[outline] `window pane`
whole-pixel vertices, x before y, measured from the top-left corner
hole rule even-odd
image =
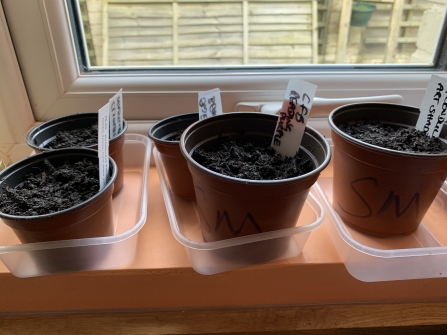
[[[438,35],[443,23],[445,0],[374,0],[366,2],[358,2],[350,0],[214,1],[197,0],[187,1],[95,0],[78,0],[85,36],[85,42],[91,66],[208,66],[316,64],[420,64],[431,65],[436,48]]]

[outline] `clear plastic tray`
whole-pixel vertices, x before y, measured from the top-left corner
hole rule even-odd
[[[354,277],[362,281],[369,282],[431,278],[447,277],[447,194],[445,190],[441,189],[418,228],[413,234],[406,236],[380,238],[361,233],[346,225],[331,205],[332,201],[332,177],[320,178],[315,186],[318,196],[322,202],[327,214],[324,224],[337,250],[349,273]]]
[[[115,235],[107,237],[93,238],[37,243],[21,244],[13,231],[0,220],[0,259],[14,276],[24,278],[66,272],[109,269],[123,267],[134,259],[137,243],[138,233],[145,223],[147,214],[147,185],[150,162],[150,156],[152,144],[147,137],[135,134],[126,134],[124,148],[124,185],[122,189],[113,199],[113,209],[115,229]]]
[[[154,147],[154,157],[160,179],[160,183],[171,227],[172,232],[177,241],[186,247],[193,269],[199,273],[207,275],[233,270],[255,264],[294,257],[300,254],[311,232],[319,227],[324,219],[324,211],[311,193],[308,198],[296,226],[297,227],[213,242],[204,242],[200,225],[200,217],[195,201],[186,201],[177,196],[170,190],[169,183],[165,173],[164,167],[157,150]]]

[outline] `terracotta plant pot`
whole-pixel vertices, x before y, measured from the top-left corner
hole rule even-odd
[[[185,200],[195,200],[195,195],[193,181],[185,159],[180,150],[179,141],[169,141],[178,130],[184,130],[199,119],[199,113],[190,113],[171,117],[161,120],[152,126],[149,132],[149,137],[153,140],[156,147],[160,154],[163,161],[172,191]]]
[[[51,241],[87,238],[92,237],[110,236],[114,234],[114,229],[112,209],[112,199],[113,185],[117,176],[117,168],[114,161],[110,158],[110,174],[106,186],[94,196],[88,200],[62,211],[45,215],[31,216],[17,216],[0,212],[0,217],[5,224],[12,228],[22,243],[44,242]],[[79,148],[56,150],[32,156],[27,158],[12,165],[0,173],[0,194],[2,194],[6,185],[13,188],[20,184],[26,176],[45,169],[44,161],[47,160],[55,166],[60,166],[67,162],[72,164],[84,159],[98,164],[97,151]]]
[[[379,236],[387,236],[405,234],[409,234],[415,231],[445,180],[447,176],[447,153],[439,154],[431,154],[409,153],[383,148],[365,143],[346,134],[341,130],[340,126],[366,119],[377,120],[385,124],[408,127],[414,127],[419,115],[419,109],[400,105],[378,103],[363,103],[343,106],[332,111],[329,118],[334,146],[333,206],[346,223],[364,232]],[[443,125],[440,138],[446,139],[447,133],[447,126]]]
[[[81,114],[75,114],[50,120],[39,125],[34,128],[28,133],[26,141],[29,146],[33,148],[37,152],[46,152],[55,150],[56,149],[45,148],[51,141],[55,139],[56,133],[60,131],[67,131],[79,129],[87,128],[98,122],[98,113],[83,113]],[[117,165],[118,173],[114,186],[114,194],[118,193],[121,189],[123,185],[123,180],[124,176],[123,171],[123,147],[125,138],[124,135],[127,129],[127,122],[123,119],[123,130],[113,139],[109,140],[109,154]],[[85,148],[97,149],[97,145],[90,145]]]
[[[180,148],[187,161],[193,177],[198,207],[202,217],[201,224],[202,231],[205,241],[215,241],[274,230],[295,227],[310,188],[316,181],[320,173],[328,164],[330,160],[330,148],[323,136],[311,128],[307,126],[302,142],[300,150],[304,156],[314,163],[315,169],[304,175],[292,178],[280,180],[252,180],[233,178],[212,171],[197,163],[191,156],[194,150],[199,147],[205,150],[216,142],[219,136],[231,136],[236,138],[240,136],[254,140],[264,137],[271,139],[275,131],[278,116],[258,113],[229,113],[202,120],[195,123],[185,130],[180,141]]]

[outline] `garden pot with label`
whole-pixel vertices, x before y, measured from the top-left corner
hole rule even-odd
[[[27,144],[37,152],[45,152],[54,150],[51,146],[51,142],[58,140],[57,136],[63,134],[64,139],[72,137],[74,132],[83,132],[82,136],[89,141],[87,145],[80,145],[60,144],[59,148],[78,147],[82,147],[94,149],[98,149],[97,140],[97,135],[92,136],[88,130],[91,126],[97,126],[98,120],[98,113],[82,113],[62,117],[50,120],[37,126],[30,131],[27,136]],[[124,175],[123,168],[123,161],[124,157],[123,148],[125,136],[124,135],[127,129],[127,122],[123,119],[122,129],[116,137],[109,140],[109,154],[116,163],[118,171],[117,177],[114,186],[114,194],[118,193],[122,188]],[[64,134],[60,132],[70,132]],[[97,130],[92,133],[96,134]]]
[[[177,195],[186,200],[195,200],[195,195],[193,181],[185,159],[180,151],[179,142],[180,136],[183,131],[192,124],[199,120],[199,113],[188,113],[167,118],[159,121],[150,128],[149,133],[149,137],[151,138],[160,154],[162,160],[165,167],[171,189]]]
[[[115,225],[112,210],[112,193],[117,174],[117,168],[113,159],[109,158],[109,176],[103,189],[99,191],[98,177],[93,177],[98,171],[96,167],[99,162],[97,151],[83,148],[70,148],[51,151],[31,156],[12,165],[0,173],[0,217],[4,223],[12,229],[22,243],[29,243],[81,239],[95,237],[112,236],[115,232]],[[90,249],[88,253],[76,248],[66,248],[62,251],[50,248],[35,251],[34,256],[37,265],[50,273],[61,271],[68,266],[72,270],[85,270],[107,256],[104,248],[96,254]],[[67,208],[59,205],[68,199],[74,199],[75,195],[79,199],[75,205]],[[49,213],[41,209],[42,203],[48,199],[52,200]],[[13,206],[20,208],[23,213],[19,214],[12,212],[10,199],[14,197],[19,200],[13,202]],[[33,175],[34,185],[42,182],[42,186],[37,188],[24,181]],[[77,172],[69,174],[67,166],[75,166],[82,163],[82,168],[77,166]],[[24,199],[23,195],[27,193],[39,192],[39,188],[43,193],[30,196],[32,200]],[[47,185],[44,181],[51,179],[52,184]],[[58,195],[59,190],[65,190],[64,194]],[[40,214],[27,214],[36,211]]]
[[[380,103],[360,103],[340,107],[331,112],[329,116],[329,121],[332,131],[332,139],[334,143],[333,176],[333,206],[346,223],[361,231],[378,236],[387,236],[409,234],[415,231],[445,180],[447,176],[447,152],[434,154],[407,152],[390,149],[366,143],[347,134],[342,130],[346,125],[353,124],[367,120],[377,120],[381,123],[397,128],[402,127],[409,128],[415,126],[420,112],[417,108],[408,106]],[[443,124],[440,137],[445,143],[439,144],[447,149],[447,126]]]
[[[306,127],[299,153],[303,157],[307,158],[312,166],[311,171],[305,174],[291,178],[275,180],[251,180],[232,177],[215,172],[199,164],[192,156],[199,149],[206,150],[214,145],[222,138],[230,136],[236,139],[247,139],[254,142],[266,139],[270,143],[276,128],[278,116],[258,113],[228,113],[205,119],[195,123],[185,130],[180,141],[180,148],[188,163],[193,179],[198,207],[201,218],[201,227],[205,241],[210,242],[281,229],[295,227],[302,208],[307,198],[310,187],[314,184],[322,170],[326,167],[330,160],[330,148],[323,136],[311,128]]]

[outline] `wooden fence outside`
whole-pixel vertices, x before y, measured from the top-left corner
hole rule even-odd
[[[104,33],[103,58],[104,65],[217,65],[295,63],[318,63],[318,33],[317,0],[255,1],[170,1],[146,2],[140,1],[131,3],[114,0],[109,0],[104,4],[107,15],[104,15],[103,28]]]
[[[377,9],[367,27],[363,28],[361,35],[361,43],[353,49],[349,39],[355,29],[349,25],[352,0],[226,0],[222,1],[214,0],[78,0],[89,4],[89,13],[84,14],[84,27],[90,18],[93,34],[98,34],[99,25],[101,36],[95,40],[96,58],[98,65],[144,66],[159,65],[217,65],[272,64],[349,63],[381,63],[408,62],[416,47],[417,33],[423,12],[427,7],[427,0],[367,0],[376,4]]]
[[[416,49],[417,35],[423,11],[427,9],[427,1],[423,0],[369,0],[367,1],[376,5],[376,10],[368,24],[362,31],[361,50],[357,50],[362,53],[361,57],[369,56],[366,62],[371,62],[373,55],[378,55],[375,62],[386,63],[393,63],[398,62],[396,58],[400,52],[401,57],[407,56],[409,58]],[[335,62],[340,63],[346,62],[346,48],[348,44],[349,34],[353,28],[345,23],[350,21],[352,0],[343,0],[343,5],[341,11],[341,16],[338,34],[337,51]]]

